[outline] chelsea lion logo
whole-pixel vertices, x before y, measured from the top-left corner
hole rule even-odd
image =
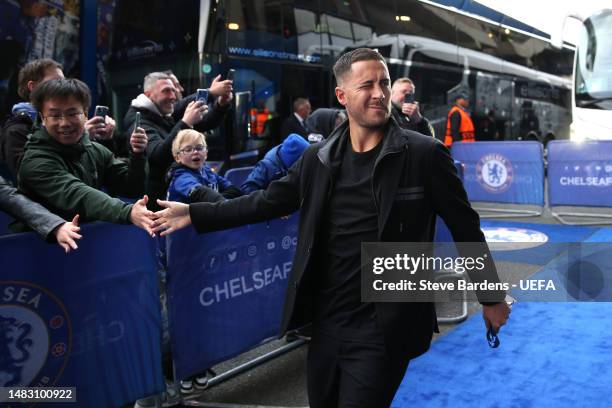
[[[494,193],[500,193],[506,191],[510,186],[513,179],[514,171],[512,163],[506,158],[500,154],[495,153],[486,155],[479,160],[476,166],[477,180],[487,191]]]
[[[64,306],[51,292],[39,286],[27,282],[15,281],[0,281],[0,387],[18,387],[22,386],[45,387],[54,385],[61,375],[69,358],[72,338],[71,324]]]

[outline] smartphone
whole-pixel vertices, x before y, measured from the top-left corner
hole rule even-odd
[[[95,109],[94,116],[99,117],[97,116],[104,118],[108,115],[109,111],[109,109],[107,106],[103,106],[99,105],[95,107]]]
[[[230,69],[227,74],[226,80],[230,80],[232,81],[234,80],[235,70],[236,69]]]
[[[406,93],[404,97],[404,103],[414,103],[415,99],[415,95],[414,92],[408,92],[410,93]]]
[[[196,97],[195,100],[204,102],[205,104],[207,103],[208,95],[208,89],[197,89],[196,93]]]
[[[140,112],[136,112],[134,124],[134,126],[133,130],[136,130],[139,126],[140,128],[140,120],[141,114]]]

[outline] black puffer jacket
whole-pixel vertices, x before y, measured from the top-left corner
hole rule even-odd
[[[0,160],[4,162],[15,180],[16,179],[20,163],[24,153],[24,147],[28,139],[28,135],[32,133],[34,124],[30,116],[25,112],[20,112],[10,116],[7,120],[2,130],[0,142]]]

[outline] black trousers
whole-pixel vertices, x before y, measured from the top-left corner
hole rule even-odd
[[[308,361],[307,374],[309,403],[311,408],[384,408],[389,407],[404,376],[409,360],[398,361],[387,354],[384,344],[347,341],[338,340],[315,330],[313,334],[308,353]]]

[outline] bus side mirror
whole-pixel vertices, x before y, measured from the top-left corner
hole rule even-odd
[[[551,39],[550,41],[552,46],[558,49],[562,48],[564,40],[566,28],[568,20],[575,19],[582,23],[584,20],[582,16],[576,13],[572,14],[569,14],[565,16],[562,24],[559,30],[557,30],[551,33]]]

